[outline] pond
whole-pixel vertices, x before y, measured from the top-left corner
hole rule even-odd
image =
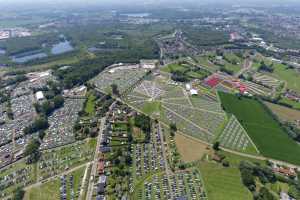
[[[69,41],[65,41],[54,45],[53,46],[51,50],[51,54],[56,55],[68,52],[75,50],[74,49],[70,43]]]

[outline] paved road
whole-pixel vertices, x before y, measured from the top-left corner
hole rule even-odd
[[[99,149],[103,133],[105,123],[106,119],[106,117],[102,117],[104,118],[101,118],[101,122],[100,124],[99,131],[98,135],[96,148],[95,151],[94,160],[92,162],[92,166],[90,178],[88,183],[88,187],[86,199],[89,200],[93,199],[92,198],[94,186],[95,179],[94,179],[96,175],[97,169],[98,157]]]

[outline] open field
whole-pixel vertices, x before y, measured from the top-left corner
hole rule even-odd
[[[281,120],[285,121],[294,122],[297,120],[300,120],[300,111],[298,110],[296,110],[286,107],[280,105],[267,102],[264,103],[272,110],[273,114],[274,112]]]
[[[213,163],[204,162],[200,164],[200,170],[202,174],[207,193],[209,199],[212,200],[251,200],[252,196],[251,192],[244,186],[241,180],[240,170],[236,167],[231,167],[225,168],[220,165]]]
[[[180,131],[189,135],[208,142],[212,142],[222,126],[226,117],[219,103],[213,100],[210,100],[201,95],[195,96],[192,97],[182,86],[169,83],[167,79],[163,80],[153,76],[152,79],[145,80],[126,96],[124,99],[128,104],[157,119],[168,125],[171,123],[175,123]]]
[[[89,114],[91,117],[95,112],[95,104],[96,96],[95,98],[94,94],[90,94],[89,93],[88,98],[85,108],[85,112]]]
[[[242,97],[238,97],[234,95],[230,94],[223,93],[219,93],[223,106],[226,112],[234,114],[245,129],[250,137],[256,145],[258,149],[264,156],[279,160],[286,161],[293,164],[300,164],[300,146],[289,137],[283,130],[280,126],[278,122],[273,119],[272,117],[259,102],[253,99]]]
[[[297,73],[294,69],[290,69],[285,65],[277,63],[274,63],[274,72],[270,74],[269,75],[281,80],[285,81],[287,84],[287,88],[290,89],[291,89],[299,93],[300,93],[300,73]]]
[[[187,137],[180,134],[176,134],[175,137],[176,146],[178,150],[180,155],[181,155],[181,159],[185,162],[190,162],[195,161],[200,159],[209,151],[207,148],[208,146],[200,142]]]
[[[60,187],[60,183],[59,179],[56,179],[56,180],[43,184],[42,185],[31,189],[26,192],[25,195],[24,200],[41,200],[39,199],[47,200],[60,199],[60,195],[59,191]]]

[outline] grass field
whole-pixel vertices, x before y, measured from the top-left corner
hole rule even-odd
[[[219,93],[223,106],[226,112],[234,114],[245,129],[250,137],[256,145],[258,149],[264,156],[279,160],[286,161],[290,163],[296,164],[300,165],[300,146],[289,137],[283,130],[280,126],[278,122],[272,118],[272,117],[264,108],[259,102],[255,100],[242,97],[240,98],[234,95],[230,94],[223,93]]]
[[[56,178],[56,179],[33,188],[29,189],[25,194],[24,200],[47,200],[60,199],[60,188],[61,184],[59,178]],[[71,199],[71,187],[70,189],[69,179],[72,174],[73,177],[73,187],[74,195],[76,198],[79,194],[79,187],[81,183],[81,180],[85,170],[85,166],[80,168],[68,174],[66,179],[67,181],[67,199]]]
[[[85,108],[85,112],[89,114],[89,116],[92,116],[95,112],[95,102],[96,98],[91,92],[88,96],[88,98]]]
[[[287,88],[288,88],[300,93],[300,74],[298,73],[293,69],[288,69],[285,65],[277,63],[274,63],[274,72],[270,74],[268,74],[280,80],[287,82]]]
[[[251,192],[242,184],[240,172],[237,167],[231,167],[225,168],[218,164],[212,163],[204,162],[200,164],[200,168],[209,200],[251,200],[252,196]]]
[[[46,183],[34,188],[29,189],[31,190],[26,191],[25,195],[24,200],[42,200],[40,199],[47,200],[60,199],[60,183],[59,179],[56,179],[56,180]]]
[[[209,150],[207,149],[207,145],[204,144],[195,140],[189,138],[185,136],[180,134],[176,134],[175,137],[176,146],[181,156],[181,159],[185,162],[190,162],[198,160],[202,158]]]

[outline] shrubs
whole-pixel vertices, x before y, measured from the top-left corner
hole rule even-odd
[[[151,121],[150,117],[149,117],[145,115],[142,114],[140,115],[135,116],[134,121],[134,125],[138,127],[146,134],[145,139],[146,142],[149,142],[150,138],[151,125]]]
[[[47,129],[49,126],[47,119],[44,117],[40,117],[38,118],[31,124],[24,129],[24,134],[30,134],[34,133],[38,131]]]

